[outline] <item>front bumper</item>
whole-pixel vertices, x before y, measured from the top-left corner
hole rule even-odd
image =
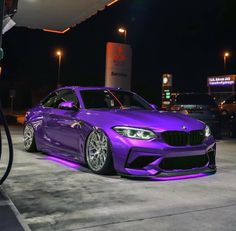
[[[216,153],[216,146],[214,138],[210,137],[200,145],[179,147],[174,147],[162,142],[154,141],[133,140],[122,137],[120,138],[116,137],[116,142],[112,143],[112,150],[115,170],[120,174],[123,175],[143,177],[167,177],[203,173],[215,173],[216,171],[215,157]]]

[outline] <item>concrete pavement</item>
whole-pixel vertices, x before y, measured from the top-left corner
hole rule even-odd
[[[7,195],[5,193],[1,187],[0,188],[0,230],[5,231],[19,231],[30,230],[28,226],[23,220],[19,212],[14,205]]]
[[[87,230],[91,231],[110,230],[180,230],[208,230],[220,231],[225,230],[232,231],[236,230],[236,139],[230,139],[217,142],[217,157],[218,171],[215,175],[193,179],[174,181],[163,181],[132,180],[115,176],[101,176],[93,174],[87,169],[79,165],[70,165],[53,160],[40,153],[33,154],[24,152],[22,142],[22,132],[20,128],[15,126],[12,130],[15,152],[15,159],[12,173],[3,187],[28,225],[33,230]],[[4,140],[4,150],[6,150],[6,141]]]

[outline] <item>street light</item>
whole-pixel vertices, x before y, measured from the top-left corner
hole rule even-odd
[[[60,75],[61,63],[62,55],[62,51],[58,50],[56,53],[56,54],[58,58],[58,73],[57,86],[59,89],[60,85]]]
[[[124,43],[126,43],[127,31],[125,28],[122,27],[118,29],[118,32],[124,35]]]
[[[225,52],[224,55],[224,72],[226,72],[226,66],[227,58],[229,57],[230,53],[229,52]]]

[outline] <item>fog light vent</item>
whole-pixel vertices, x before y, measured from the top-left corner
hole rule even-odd
[[[138,169],[143,169],[143,168],[159,158],[160,157],[154,156],[142,156],[138,157],[133,161],[132,162],[127,164],[127,168]]]

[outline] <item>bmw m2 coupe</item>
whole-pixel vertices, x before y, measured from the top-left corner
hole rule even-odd
[[[100,174],[106,174],[113,170],[122,175],[130,175],[143,177],[170,176],[187,175],[197,173],[214,173],[216,170],[215,158],[216,150],[216,144],[208,126],[202,122],[188,116],[178,113],[157,111],[157,109],[135,93],[118,89],[102,87],[65,87],[52,92],[35,107],[27,112],[25,117],[24,136],[24,147],[26,151],[32,152],[37,150],[81,163],[88,166],[94,172]]]

